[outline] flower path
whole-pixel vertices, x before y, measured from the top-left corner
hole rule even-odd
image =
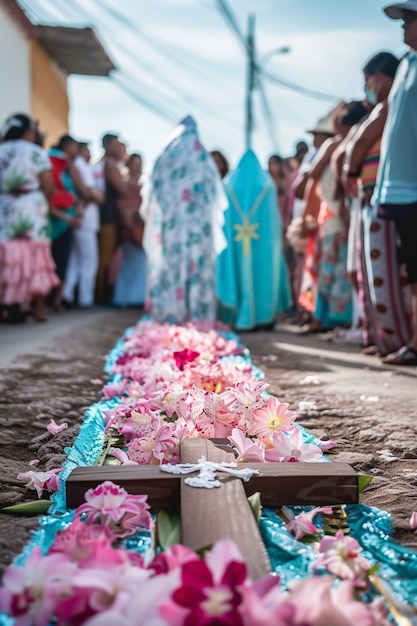
[[[121,462],[175,462],[179,441],[185,436],[230,436],[243,460],[249,453],[264,461],[297,460],[318,460],[322,455],[318,440],[301,434],[294,424],[295,416],[288,406],[265,394],[266,386],[255,374],[247,354],[243,354],[233,337],[207,329],[164,327],[144,322],[113,353],[109,364],[116,377],[103,390],[107,405],[103,406],[107,432],[124,436],[124,448],[116,447],[111,453]],[[279,516],[266,510],[260,524],[274,568],[281,574],[283,583],[295,577],[305,577],[311,564],[317,557],[315,549],[294,539]],[[349,513],[350,526],[367,550],[366,556],[373,562],[377,559],[379,563],[389,560],[384,552],[396,550],[399,558],[405,556],[401,549],[386,542],[390,524],[386,515],[366,508],[355,507]],[[94,463],[101,450],[100,433],[93,424],[97,416],[90,409],[90,425],[83,428],[77,442],[84,441],[72,459],[77,464],[80,448],[88,449],[89,462]],[[397,585],[397,592],[410,602],[410,594],[415,593],[408,584],[406,569],[389,569],[388,564],[383,572],[389,578],[402,577],[402,584]],[[63,506],[58,494],[55,504],[56,510]],[[48,530],[50,543],[58,523],[52,533]],[[41,544],[46,538],[37,537],[36,541]],[[97,444],[91,448],[93,438]],[[364,527],[365,518],[369,527]]]

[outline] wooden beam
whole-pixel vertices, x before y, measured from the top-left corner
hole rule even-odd
[[[343,463],[258,463],[238,464],[239,468],[249,467],[260,471],[260,475],[254,475],[249,482],[242,484],[247,496],[259,491],[261,495],[262,506],[275,507],[283,505],[305,505],[318,506],[344,504],[356,504],[359,500],[358,481],[356,473],[351,466]],[[97,467],[81,467],[74,470],[67,479],[66,485],[67,507],[75,508],[84,502],[84,494],[88,489],[97,487],[103,481],[110,480],[118,484],[132,494],[147,494],[150,506],[154,508],[178,509],[180,501],[180,477],[172,474],[162,473],[159,466],[144,465],[138,466],[121,466],[108,465]],[[228,459],[234,461],[233,453],[228,451],[227,447],[220,443],[220,449],[229,454]]]
[[[75,508],[85,502],[84,496],[86,491],[97,486],[107,480],[114,482],[125,489],[128,493],[136,495],[148,494],[148,504],[153,508],[162,509],[178,509],[180,500],[180,483],[181,477],[161,472],[159,465],[127,465],[121,466],[106,465],[102,466],[90,466],[75,468],[66,480],[66,502],[68,508]]]
[[[189,487],[182,480],[181,487],[181,517],[182,543],[196,550],[225,538],[232,539],[238,547],[247,565],[250,576],[254,581],[271,572],[270,563],[259,530],[248,501],[241,479],[223,474],[218,476],[222,487],[210,489]],[[194,463],[203,456],[211,462],[234,462],[234,455],[217,447],[207,439],[185,439],[181,444],[181,463]]]

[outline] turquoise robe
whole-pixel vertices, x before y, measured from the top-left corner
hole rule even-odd
[[[289,309],[291,304],[290,286],[286,264],[282,250],[282,232],[275,187],[270,177],[262,168],[253,150],[248,150],[242,158],[237,167],[225,180],[225,188],[229,203],[229,207],[225,214],[224,232],[228,243],[227,247],[217,259],[216,278],[219,308],[218,317],[238,330],[249,330],[261,326],[268,326],[273,324],[278,314]]]

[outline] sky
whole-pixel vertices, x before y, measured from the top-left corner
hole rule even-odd
[[[201,139],[206,149],[221,149],[234,167],[245,151],[245,102],[247,75],[247,53],[241,40],[222,15],[218,0],[19,0],[35,22],[73,26],[93,26],[117,68],[109,78],[70,76],[68,82],[70,101],[70,131],[75,137],[90,140],[93,157],[98,159],[101,150],[100,139],[105,132],[116,132],[127,143],[128,151],[142,153],[149,168],[179,121],[188,114],[193,115],[197,122]],[[252,135],[252,147],[264,165],[271,154],[292,155],[297,139],[310,140],[306,131],[341,100],[363,98],[362,66],[374,53],[385,50],[401,56],[405,51],[400,21],[389,20],[382,11],[388,0],[227,0],[241,34],[247,33],[248,15],[254,15],[256,56],[258,64],[267,72],[304,89],[324,94],[320,100],[261,78],[262,91],[270,113],[270,122],[268,126],[259,88],[255,90],[253,100],[255,126]],[[283,47],[291,48],[286,54],[281,51]]]

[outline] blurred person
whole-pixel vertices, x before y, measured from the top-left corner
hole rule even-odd
[[[63,311],[62,300],[62,295],[71,248],[73,232],[73,228],[79,228],[82,215],[82,204],[78,200],[75,184],[70,174],[70,169],[78,151],[77,141],[71,135],[63,135],[53,147],[48,152],[52,168],[52,176],[54,181],[55,191],[50,201],[52,252],[56,267],[56,272],[60,282],[51,295],[53,311],[58,312]]]
[[[25,114],[14,114],[8,118],[0,130],[2,141],[0,145],[0,304],[2,308],[2,320],[8,322],[23,322],[22,306],[34,301],[34,318],[39,322],[46,321],[45,299],[52,288],[59,282],[54,270],[54,264],[51,253],[50,232],[48,217],[48,202],[54,191],[51,168],[47,153],[35,144],[37,125]]]
[[[126,198],[119,198],[118,205],[121,244],[119,253],[120,259],[120,266],[114,286],[113,299],[113,305],[120,307],[126,307],[130,306],[141,307],[145,304],[146,270],[146,257],[142,246],[144,227],[144,223],[139,211],[142,203],[140,180],[142,176],[143,160],[140,154],[133,153],[129,155],[126,164],[126,181],[131,182],[132,194]]]
[[[220,319],[238,330],[253,330],[259,328],[272,329],[279,313],[288,311],[291,305],[290,285],[285,261],[281,245],[282,238],[280,216],[277,210],[276,191],[270,177],[262,168],[253,150],[248,150],[241,159],[237,167],[229,176],[224,186],[229,202],[229,207],[225,214],[226,223],[224,230],[228,244],[217,260],[217,290],[219,305]]]
[[[401,243],[401,254],[405,264],[411,293],[412,307],[412,336],[399,350],[390,354],[383,359],[384,363],[394,365],[417,366],[417,256],[416,252],[417,230],[417,106],[417,0],[410,0],[388,6],[383,10],[391,19],[401,19],[403,23],[404,43],[409,47],[409,51],[403,59],[397,71],[389,97],[389,108],[382,139],[380,160],[373,201],[376,206],[377,215],[383,219],[394,221]]]
[[[217,150],[212,150],[211,154],[215,162],[220,174],[221,179],[224,179],[227,174],[229,173],[230,169],[230,165],[226,157],[221,151]]]
[[[350,326],[352,318],[351,288],[346,269],[348,225],[348,214],[343,197],[338,192],[338,180],[331,166],[331,157],[352,126],[365,116],[367,109],[361,101],[353,101],[341,104],[335,110],[334,120],[335,136],[324,143],[318,153],[309,172],[309,183],[305,194],[315,194],[319,200],[317,218],[316,247],[313,257],[313,266],[312,272],[317,282],[316,299],[314,304],[313,319],[303,332],[304,334],[320,332],[339,326]],[[307,216],[305,211],[304,220]]]
[[[97,235],[99,228],[99,208],[98,204],[104,200],[104,193],[96,188],[96,183],[93,168],[90,162],[91,156],[88,143],[84,142],[78,142],[78,153],[74,161],[74,169],[70,170],[73,176],[75,170],[81,178],[82,189],[76,177],[76,184],[77,190],[82,196],[83,192],[85,201],[82,205],[82,211],[79,212],[81,220],[80,226],[74,230],[63,292],[63,302],[73,304],[76,286],[78,288],[78,305],[82,307],[91,307],[94,302],[94,294],[96,277],[98,266],[98,248]]]
[[[104,155],[101,161],[101,165],[105,188],[104,201],[100,206],[99,254],[99,263],[96,288],[96,299],[99,304],[107,304],[111,302],[112,294],[112,287],[109,274],[113,258],[119,243],[119,230],[117,204],[120,197],[128,198],[135,188],[129,181],[125,181],[122,175],[122,169],[126,152],[126,145],[121,142],[116,134],[106,133],[101,140],[104,150]],[[98,175],[98,166],[96,166],[96,175]]]
[[[388,112],[388,98],[398,66],[399,60],[390,52],[379,52],[366,63],[363,69],[367,99],[375,106],[368,116],[359,126],[348,145],[344,166],[343,181],[348,195],[361,204],[361,227],[356,245],[357,262],[359,277],[360,300],[363,301],[363,342],[366,347],[364,351],[369,354],[378,353],[385,355],[400,348],[411,336],[410,322],[401,274],[402,270],[398,261],[397,236],[394,222],[380,219],[374,213],[371,199],[374,191],[380,155],[381,139]]]
[[[287,202],[288,181],[289,175],[289,168],[287,160],[279,155],[275,154],[269,157],[268,164],[268,172],[275,184],[277,196],[277,203],[281,216],[281,221],[284,235],[290,220],[286,214]]]
[[[335,134],[335,118],[340,108],[340,103],[320,120],[314,130],[313,134],[314,140],[308,157],[308,165],[296,183],[295,194],[300,201],[300,205],[296,209],[302,223],[298,228],[299,234],[307,240],[300,270],[300,279],[298,297],[298,303],[302,310],[300,318],[300,325],[311,322],[317,299],[319,241],[318,240],[318,217],[320,212],[321,200],[319,193],[319,181],[310,177],[313,163],[325,146],[331,144]]]
[[[222,229],[227,201],[216,165],[211,155],[202,145],[199,139],[196,122],[191,116],[186,116],[171,137],[166,147],[157,159],[151,176],[149,197],[145,212],[144,248],[147,255],[147,308],[155,320],[180,323],[190,320],[214,320],[216,316],[215,269],[216,256],[224,249],[226,243]]]

